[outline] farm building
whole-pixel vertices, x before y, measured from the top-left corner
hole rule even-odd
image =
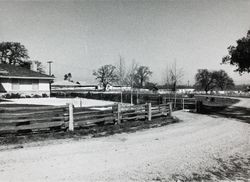
[[[36,71],[36,66],[32,66],[32,70],[18,66],[11,65],[7,64],[0,64],[0,95],[13,94],[19,94],[22,96],[26,96],[41,95],[45,94],[49,96],[50,94],[50,83],[54,78],[54,77],[44,74],[40,73]]]
[[[80,81],[76,82],[72,82],[67,80],[64,80],[60,81],[56,81],[53,83],[52,83],[51,87],[53,91],[65,91],[63,90],[67,91],[72,90],[70,91],[79,90],[86,90],[90,91],[93,90],[97,90],[99,89],[99,85],[95,83],[88,83]]]
[[[114,84],[113,85],[109,84],[107,87],[107,90],[110,91],[122,91],[120,90],[125,91],[130,91],[131,90],[131,86],[122,85],[118,85]]]
[[[194,92],[196,90],[192,88],[184,88],[182,89],[177,89],[177,93],[180,94],[189,94]]]

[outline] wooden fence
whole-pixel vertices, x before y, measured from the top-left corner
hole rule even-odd
[[[134,120],[142,119],[150,121],[152,118],[170,115],[171,117],[172,109],[172,103],[163,104],[156,106],[151,106],[151,102],[146,104],[138,105],[123,105],[119,104],[102,106],[83,107],[75,108],[71,103],[66,106],[53,106],[31,107],[12,107],[6,108],[0,107],[0,134],[26,132],[35,132],[57,130],[68,130],[72,131],[76,128],[88,127],[93,126],[112,124],[124,122]]]
[[[65,128],[65,124],[68,120],[69,119],[67,115],[64,114],[68,112],[68,107],[66,106],[45,106],[41,107],[10,107],[8,108],[0,107],[0,133],[14,133],[18,131],[30,131],[30,130],[34,132],[36,131],[45,130],[60,129]]]
[[[177,99],[171,98],[173,99],[164,98],[164,101],[162,102],[171,102],[173,103],[173,107],[176,111],[176,109],[179,110],[177,109],[187,110],[191,110],[196,111],[197,109],[197,99],[193,98],[175,98]]]
[[[142,119],[151,121],[151,119],[156,117],[167,116],[167,115],[171,116],[172,110],[172,103],[162,104],[156,107],[152,107],[150,102],[146,104],[136,105],[126,105],[118,104],[114,105],[102,106],[97,107],[97,106],[88,107],[74,108],[72,104],[69,104],[69,130],[73,132],[74,128],[85,127],[97,125],[114,124],[116,123],[119,124],[123,122]]]

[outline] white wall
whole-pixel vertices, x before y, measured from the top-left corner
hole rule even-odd
[[[12,88],[11,85],[11,81],[10,83],[9,79],[0,79],[0,81],[5,91],[6,89],[7,93],[9,90],[10,92]]]
[[[1,79],[0,81],[5,91],[7,91],[7,93],[18,93],[22,95],[33,95],[38,94],[36,95],[48,94],[46,95],[50,94],[49,80],[39,80],[38,85],[34,87],[33,83],[32,85],[32,80],[24,80],[24,78],[21,82],[19,79],[19,87],[17,90],[13,90],[12,84],[12,80],[10,79]]]
[[[39,90],[42,91],[49,91],[50,89],[49,85],[49,81],[47,80],[39,80]]]

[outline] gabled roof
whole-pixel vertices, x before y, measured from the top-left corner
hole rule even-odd
[[[29,69],[18,66],[11,65],[7,64],[0,64],[0,78],[12,78],[29,79],[55,79],[53,78],[55,77],[51,76],[37,72],[33,71]]]

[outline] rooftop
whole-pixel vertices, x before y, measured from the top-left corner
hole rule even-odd
[[[0,78],[18,78],[29,79],[27,78],[36,79],[55,79],[53,78],[55,77],[51,76],[37,72],[33,71],[29,69],[18,66],[11,65],[7,64],[0,64]]]

